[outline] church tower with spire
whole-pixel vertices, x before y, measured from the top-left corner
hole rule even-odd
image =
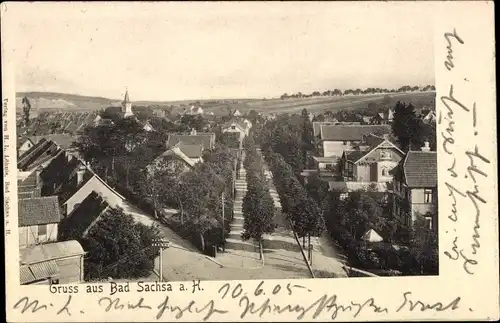
[[[124,100],[122,103],[122,108],[124,113],[124,117],[127,118],[127,117],[131,117],[134,115],[132,111],[132,104],[129,98],[128,90],[127,88],[125,95]]]

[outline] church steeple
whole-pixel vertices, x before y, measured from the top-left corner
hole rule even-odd
[[[129,98],[128,88],[127,90],[126,88],[126,92],[124,97],[124,101],[122,102],[122,106],[124,110],[124,117],[129,117],[133,116],[132,108],[132,104]]]
[[[125,95],[123,103],[125,104],[126,103],[130,103],[129,94],[128,95],[128,90],[127,88]]]

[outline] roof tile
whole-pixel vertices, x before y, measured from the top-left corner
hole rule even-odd
[[[47,197],[39,197],[35,198],[19,199],[18,208],[19,206],[19,227],[26,226],[39,225],[60,222],[60,211],[57,196],[49,196]]]
[[[391,128],[387,125],[321,125],[320,127],[321,139],[327,141],[358,141],[362,140],[364,135],[371,133],[391,133]]]
[[[437,155],[435,151],[423,152],[425,151],[409,151],[403,165],[404,170],[404,174],[408,187],[413,188],[421,187],[422,188],[430,188],[437,187]]]

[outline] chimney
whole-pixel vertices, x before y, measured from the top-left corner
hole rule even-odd
[[[77,173],[77,185],[80,185],[82,183],[84,174],[86,169],[87,168],[83,165],[81,165],[78,170]]]
[[[430,150],[429,142],[427,141],[425,141],[424,145],[421,149],[421,151],[425,152],[429,152]]]

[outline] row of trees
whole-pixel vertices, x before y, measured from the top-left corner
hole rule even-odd
[[[270,194],[268,184],[263,173],[262,157],[258,154],[252,137],[248,136],[245,142],[245,158],[243,164],[246,171],[247,188],[247,192],[243,199],[242,208],[244,220],[242,239],[247,240],[251,239],[258,242],[261,260],[263,255],[262,244],[263,235],[273,233],[276,227],[274,220],[274,201]]]
[[[322,211],[318,206],[315,200],[310,197],[305,189],[296,177],[292,168],[279,153],[273,151],[268,148],[263,150],[265,160],[273,176],[274,183],[280,199],[282,211],[290,222],[293,230],[302,239],[305,246],[305,239],[308,238],[309,261],[312,261],[312,251],[310,241],[311,236],[317,237],[321,236],[325,228]]]
[[[359,88],[357,89],[347,89],[343,91],[339,89],[327,90],[322,92],[318,91],[315,91],[309,94],[303,94],[302,92],[298,92],[295,94],[289,94],[285,93],[280,97],[282,100],[292,98],[307,98],[311,97],[332,96],[352,95],[369,94],[388,93],[405,92],[428,91],[435,91],[435,85],[427,85],[422,87],[418,86],[412,86],[406,85],[397,89],[377,88],[370,87],[363,90]]]

